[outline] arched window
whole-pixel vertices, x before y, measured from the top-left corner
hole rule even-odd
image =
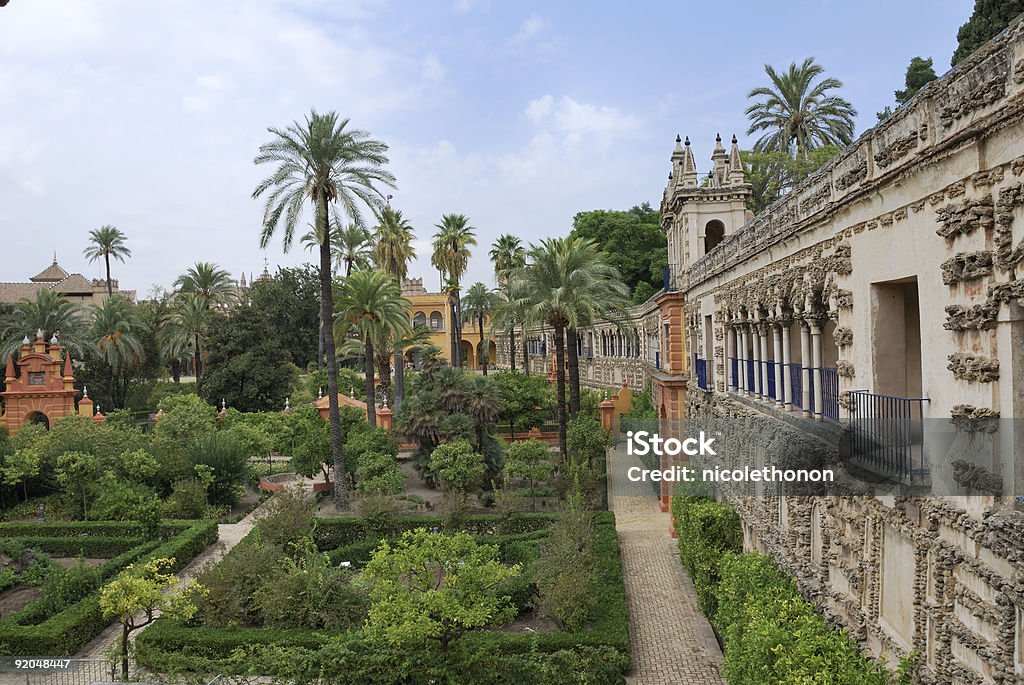
[[[705,239],[704,237],[705,246],[704,253],[707,254],[721,243],[724,238],[725,227],[722,221],[716,219],[707,223],[705,230]]]
[[[430,329],[433,331],[444,331],[444,320],[442,314],[438,311],[433,311],[430,315]]]
[[[421,312],[416,312],[413,317],[413,326],[426,326],[427,321],[425,313]]]

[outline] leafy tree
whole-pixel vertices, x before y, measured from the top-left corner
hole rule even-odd
[[[374,348],[387,347],[388,340],[404,335],[411,327],[408,313],[412,304],[401,296],[401,288],[390,275],[380,271],[366,271],[355,273],[341,282],[337,296],[338,317],[335,326],[335,336],[343,338],[351,332],[356,334],[363,341],[368,423],[372,426],[376,426],[376,408],[374,376]]]
[[[175,286],[180,292],[199,295],[207,308],[212,306],[218,307],[232,303],[236,298],[237,292],[228,272],[214,263],[206,262],[198,262],[193,266],[188,268],[186,272],[176,279]]]
[[[142,340],[147,333],[139,320],[136,307],[126,300],[119,297],[110,297],[101,304],[91,306],[87,312],[90,323],[90,340],[94,345],[95,352],[109,370],[108,386],[107,388],[112,405],[108,408],[120,408],[124,406],[128,388],[128,383],[131,379],[127,369],[133,366],[140,366],[144,356]]]
[[[357,470],[359,480],[356,487],[361,492],[374,495],[393,495],[401,493],[405,487],[405,480],[393,456],[384,452],[367,451],[359,455]]]
[[[216,409],[194,394],[169,395],[159,403],[159,417],[152,431],[154,438],[161,439],[178,446],[185,445],[195,440],[203,438],[216,431]]]
[[[529,487],[531,491],[531,509],[536,511],[536,492],[535,487],[538,482],[547,482],[551,477],[554,470],[554,465],[551,458],[551,450],[547,444],[538,440],[529,440],[510,444],[506,450],[506,473],[511,477],[525,478],[529,483]]]
[[[111,257],[123,263],[126,257],[131,257],[131,251],[125,244],[126,236],[118,229],[111,225],[106,225],[90,231],[90,246],[84,250],[84,256],[92,263],[101,258],[105,261],[106,282],[109,299],[113,297],[110,269],[110,261]]]
[[[246,476],[246,468],[248,457],[243,448],[229,432],[215,432],[190,443],[187,452],[188,461],[195,467],[208,466],[212,478],[208,486],[209,504],[232,506],[238,502],[240,488]]]
[[[755,214],[760,213],[802,181],[827,163],[841,150],[838,146],[826,145],[810,150],[806,156],[792,157],[784,152],[765,152],[741,151],[741,157],[745,167],[745,176],[753,191],[748,203],[748,208]]]
[[[257,520],[256,527],[261,541],[286,551],[290,554],[302,551],[303,540],[312,534],[315,521],[312,503],[305,493],[293,490],[285,490],[275,496],[268,505],[264,514]]]
[[[479,335],[478,357],[481,361],[483,376],[487,375],[489,356],[488,344],[485,340],[484,327],[485,320],[491,318],[501,301],[500,295],[486,287],[482,282],[477,282],[470,287],[463,300],[464,305],[463,314],[465,320],[476,323]]]
[[[245,412],[282,410],[297,376],[297,370],[293,364],[290,352],[282,346],[262,312],[250,306],[236,308],[224,323],[212,326],[206,341],[208,352],[204,373],[198,384],[198,392],[208,402],[215,405],[224,400],[231,406]]]
[[[304,370],[315,360],[316,350],[312,344],[318,335],[320,318],[318,271],[309,264],[294,268],[280,268],[270,280],[259,280],[251,285],[248,292],[248,304],[256,311],[260,313],[270,327],[275,343],[290,353],[295,364]],[[325,373],[319,387],[326,389],[327,385]],[[317,395],[315,386],[312,394]]]
[[[326,482],[331,482],[330,471],[328,467],[331,462],[331,451],[329,426],[326,422],[322,422],[322,430],[309,430],[301,439],[297,441],[291,456],[291,466],[293,470],[308,477],[312,477],[318,469],[322,471]]]
[[[118,457],[116,464],[117,475],[120,479],[131,482],[145,483],[150,481],[159,472],[159,464],[156,458],[144,448],[138,448],[123,451]]]
[[[599,421],[593,418],[581,416],[573,420],[568,427],[568,448],[570,457],[577,463],[589,464],[602,458],[605,453],[605,449],[610,443],[610,437],[608,433],[601,425]]]
[[[554,620],[561,630],[576,631],[583,628],[597,602],[595,563],[595,536],[592,513],[583,506],[580,496],[570,496],[566,508],[552,527],[548,538],[542,546],[536,565],[535,577],[538,589],[537,609],[540,615]]]
[[[754,145],[755,152],[785,152],[794,156],[806,157],[811,150],[826,145],[848,145],[853,139],[855,110],[848,101],[829,92],[842,87],[842,81],[829,77],[818,80],[824,73],[824,68],[809,57],[799,67],[794,61],[785,72],[777,72],[770,64],[764,67],[772,85],[759,87],[750,91],[747,99],[759,99],[746,109],[746,113],[751,122],[747,134],[764,133]]]
[[[482,451],[484,447],[485,435],[492,430],[500,414],[501,408],[500,396],[496,387],[490,380],[482,376],[474,376],[467,378],[464,387],[464,395],[460,404],[460,409],[471,418],[476,430],[476,436],[477,448]]]
[[[384,167],[388,162],[386,145],[374,139],[365,131],[348,127],[349,121],[332,112],[322,115],[313,110],[303,123],[295,122],[286,129],[268,128],[274,139],[260,147],[255,164],[275,164],[275,171],[257,186],[253,193],[254,199],[269,191],[264,208],[264,220],[260,240],[261,246],[266,247],[277,229],[283,224],[283,246],[286,251],[292,244],[295,226],[305,201],[309,200],[314,206],[314,231],[320,246],[320,290],[321,320],[326,325],[334,325],[332,246],[328,209],[339,201],[349,218],[358,225],[363,225],[360,205],[379,207],[382,196],[377,184],[395,187],[395,178]],[[338,400],[338,367],[334,336],[325,334],[325,352],[327,356],[329,412],[334,463],[337,468],[342,465],[342,439]],[[336,479],[335,498],[337,506],[348,506],[342,479]]]
[[[122,627],[119,651],[122,669],[122,678],[127,680],[129,663],[129,637],[132,632],[149,624],[159,615],[189,621],[196,613],[195,598],[203,593],[202,587],[193,581],[176,590],[172,590],[179,582],[178,578],[168,571],[174,560],[163,558],[149,561],[142,565],[132,564],[116,578],[100,590],[100,607],[106,619],[117,619]]]
[[[468,217],[461,214],[444,214],[440,223],[436,224],[438,231],[434,236],[431,264],[440,272],[444,290],[449,293],[452,325],[450,358],[454,367],[461,368],[463,364],[461,347],[462,333],[462,316],[460,296],[460,281],[465,272],[471,252],[469,248],[478,244],[475,235],[476,228],[470,225]]]
[[[41,458],[37,450],[30,448],[23,448],[3,457],[2,464],[0,471],[5,485],[14,486],[21,482],[25,500],[28,500],[27,482],[40,474]]]
[[[905,80],[905,88],[894,92],[898,105],[904,105],[919,91],[926,85],[938,78],[933,68],[933,62],[932,58],[925,59],[916,55],[911,60],[906,71]],[[1021,10],[1024,11],[1024,5]]]
[[[475,451],[470,443],[462,438],[439,446],[431,453],[430,467],[437,475],[445,489],[458,498],[464,499],[469,492],[478,486],[485,469],[483,456]]]
[[[983,44],[1006,28],[1012,20],[1024,12],[1024,0],[975,0],[974,10],[968,21],[959,28],[957,35],[958,45],[952,57],[951,63],[954,67],[976,50]]]
[[[55,471],[58,481],[66,493],[73,498],[81,501],[81,514],[84,520],[88,520],[88,510],[87,501],[91,484],[99,472],[99,461],[91,454],[80,452],[65,452],[58,457]]]
[[[501,409],[498,421],[500,425],[507,426],[513,437],[517,431],[525,432],[534,427],[542,427],[550,415],[549,411],[554,408],[553,397],[545,378],[515,372],[501,371],[491,377],[497,390]]]
[[[627,211],[597,210],[577,213],[574,219],[570,237],[588,239],[596,243],[608,257],[608,263],[618,270],[622,280],[631,294],[634,303],[641,303],[662,287],[664,268],[668,262],[666,236],[661,227],[661,219],[658,211],[646,202]]]
[[[361,574],[370,585],[371,604],[366,625],[368,634],[396,646],[404,646],[416,641],[437,640],[443,651],[466,632],[504,623],[515,617],[516,609],[508,596],[498,596],[497,591],[503,582],[521,574],[520,566],[507,567],[500,563],[496,546],[478,545],[469,534],[461,531],[453,536],[418,529],[406,533],[393,545],[383,540]]]

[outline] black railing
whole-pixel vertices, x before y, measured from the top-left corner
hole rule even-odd
[[[920,480],[929,473],[923,450],[924,440],[923,406],[928,398],[904,398],[870,393],[866,391],[851,391],[851,457],[856,461],[873,470],[913,481]]]
[[[661,360],[660,351],[656,351],[655,354],[654,358],[655,368],[659,370],[661,369]]]
[[[761,394],[772,399],[776,399],[775,390],[775,362],[767,361],[769,362],[761,362],[762,369],[761,374]]]
[[[730,379],[731,387],[739,387],[739,360],[735,357],[729,357],[730,369]]]
[[[747,380],[745,388],[747,392],[754,392],[755,387],[754,383],[755,373],[755,364],[753,360],[744,360],[746,371]]]
[[[799,409],[803,409],[802,386],[802,368],[800,364],[796,363],[787,364],[791,387],[791,394],[792,406]]]
[[[708,390],[707,377],[707,361],[698,357],[697,355],[694,355],[694,366],[698,389]]]
[[[822,403],[822,415],[826,420],[839,421],[839,380],[837,368],[823,367],[821,371]]]

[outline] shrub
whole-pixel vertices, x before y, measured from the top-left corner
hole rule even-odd
[[[209,466],[212,470],[213,480],[208,489],[208,497],[210,504],[232,506],[238,502],[240,486],[244,481],[248,456],[242,446],[227,432],[206,434],[190,444],[187,453],[190,463],[194,466]]]
[[[524,478],[528,481],[531,494],[531,510],[536,510],[537,490],[535,486],[539,482],[546,482],[551,478],[554,468],[553,455],[548,445],[542,441],[534,440],[511,443],[506,449],[505,464],[506,473],[510,476]]]
[[[479,485],[479,481],[485,469],[482,456],[474,451],[472,445],[466,440],[458,440],[453,442],[438,446],[431,454],[430,467],[437,475],[445,489],[456,493],[465,494]]]
[[[674,496],[672,502],[672,512],[678,537],[681,558],[694,584],[699,608],[711,621],[715,623],[716,598],[720,576],[719,566],[725,553],[742,551],[742,532],[738,516],[732,508],[706,497]]]
[[[587,416],[581,415],[568,422],[566,435],[568,455],[571,459],[579,463],[590,464],[603,458],[605,454],[605,449],[610,443],[609,433],[603,428],[598,420]]]
[[[260,608],[256,599],[257,592],[282,564],[282,557],[278,548],[268,545],[259,544],[255,536],[248,536],[218,563],[210,563],[197,575],[197,580],[207,591],[205,597],[198,599],[198,615],[203,625],[214,627],[261,625]]]
[[[393,495],[402,492],[405,486],[405,481],[393,455],[387,453],[374,451],[367,451],[359,454],[357,472],[359,479],[356,487],[358,491],[369,494],[382,495]]]
[[[157,502],[157,493],[151,488],[142,484],[118,479],[112,471],[107,471],[99,480],[95,488],[96,494],[91,505],[90,516],[100,520],[140,520],[147,508]]]
[[[194,394],[174,394],[163,397],[158,406],[163,413],[154,426],[152,432],[154,439],[161,440],[173,445],[182,446],[205,438],[216,430],[216,409]]]
[[[286,489],[278,493],[268,505],[266,511],[255,525],[260,540],[265,543],[276,546],[291,553],[295,544],[313,533],[315,519],[311,501],[302,493],[294,490]]]
[[[594,588],[597,581],[594,566],[594,533],[592,512],[579,506],[579,499],[570,501],[569,505],[552,527],[548,540],[543,544],[536,564],[535,577],[538,589],[537,609],[540,615],[552,619],[562,630],[573,631],[580,630],[588,620],[597,600]]]
[[[265,457],[271,452],[272,444],[272,439],[266,429],[261,426],[252,425],[244,423],[238,423],[221,432],[230,436],[240,447],[247,457]]]
[[[162,503],[165,516],[170,518],[189,519],[206,518],[209,513],[209,507],[207,501],[207,487],[195,478],[183,478],[174,482],[170,496]]]

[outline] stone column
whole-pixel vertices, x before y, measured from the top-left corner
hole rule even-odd
[[[811,343],[809,326],[805,320],[800,320],[799,322],[801,337],[801,393],[802,417],[810,417],[810,371]]]
[[[758,327],[760,350],[760,359],[759,372],[758,376],[760,384],[760,395],[765,398],[769,397],[767,362],[769,361],[768,348],[768,336],[769,324],[762,322]]]
[[[752,359],[754,371],[754,377],[752,390],[754,395],[759,396],[762,394],[762,380],[760,370],[762,355],[762,346],[761,339],[760,324],[751,324],[752,348]]]
[[[790,344],[790,331],[792,323],[792,319],[783,319],[780,327],[782,336],[782,367],[784,375],[783,390],[783,402],[784,408],[788,411],[792,410],[792,382],[790,370],[791,359]]]
[[[812,347],[813,376],[814,380],[814,400],[815,406],[814,415],[815,419],[820,420],[823,418],[822,409],[823,409],[822,376],[821,372],[822,358],[822,346],[821,339],[822,327],[818,319],[813,319],[809,322]]]
[[[735,328],[731,325],[727,324],[725,329],[726,355],[725,365],[726,375],[726,389],[737,388],[737,380],[732,371],[732,365],[731,358],[736,356]]]
[[[776,321],[772,326],[774,349],[774,357],[776,381],[775,388],[776,404],[780,407],[784,406],[783,395],[784,382],[783,373],[784,369],[782,360],[783,358],[781,334],[782,325]]]

